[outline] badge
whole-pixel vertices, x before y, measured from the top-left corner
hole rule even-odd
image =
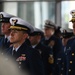
[[[53,55],[49,55],[48,61],[51,65],[52,63],[53,65],[54,61]]]

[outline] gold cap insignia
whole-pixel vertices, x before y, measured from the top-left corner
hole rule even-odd
[[[12,18],[12,24],[14,25],[19,21],[17,19],[13,20]]]
[[[3,18],[3,14],[0,14],[0,18]]]
[[[73,17],[75,18],[75,10],[73,10],[70,12],[72,16]]]
[[[46,19],[45,24],[49,25],[47,24],[50,24],[50,22],[51,21],[47,20]]]
[[[75,21],[75,10],[73,10],[69,13],[72,15],[72,19],[69,21]]]

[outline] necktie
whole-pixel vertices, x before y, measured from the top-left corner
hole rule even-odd
[[[13,50],[13,54],[12,52],[13,56],[16,54],[16,50]]]
[[[4,42],[5,42],[6,45],[8,39],[6,37]]]

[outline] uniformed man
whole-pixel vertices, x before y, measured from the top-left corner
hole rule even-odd
[[[74,37],[73,37],[69,40],[71,45],[70,47],[70,51],[68,52],[67,53],[67,58],[65,59],[69,59],[67,61],[67,68],[66,75],[74,75],[75,73],[74,68],[75,70],[74,64],[75,66],[74,62],[75,64],[75,37],[74,35]],[[69,21],[72,22],[73,26],[73,34],[75,35],[75,15],[75,10],[73,10],[71,11],[72,19]]]
[[[2,54],[3,54],[6,48],[9,48],[10,45],[9,38],[10,31],[9,28],[11,25],[9,21],[10,18],[14,16],[12,15],[4,12],[0,12],[0,17],[1,29],[2,35],[4,35],[4,37],[0,38],[0,50]]]
[[[53,71],[52,67],[54,62],[53,54],[51,48],[42,44],[41,41],[43,35],[43,31],[39,30],[41,29],[35,28],[34,27],[34,31],[31,33],[30,34],[29,40],[30,40],[32,47],[38,50],[42,58],[43,64],[44,62],[45,70],[46,75],[52,75]]]
[[[69,64],[68,65],[69,59],[68,58],[70,50],[71,50],[72,42],[73,38],[72,40],[73,36],[74,36],[72,31],[69,31],[64,29],[62,35],[62,43],[64,48],[65,58],[66,56],[65,62],[66,60],[66,66],[65,64],[66,68],[65,66],[66,70],[65,68],[66,72],[66,75],[68,75],[67,72],[67,71]]]
[[[43,42],[44,44],[51,47],[53,51],[54,63],[54,73],[53,71],[54,75],[58,75],[62,74],[66,75],[63,73],[65,73],[64,68],[64,53],[61,39],[56,37],[54,34],[55,33],[55,29],[56,29],[55,25],[52,21],[48,20],[46,20],[44,27],[45,40]]]
[[[20,18],[16,17],[14,17],[10,19],[10,22],[12,26],[10,26],[10,42],[12,43],[12,47],[11,47],[7,50],[9,50],[7,53],[7,55],[9,55],[13,57],[14,57],[14,59],[18,64],[19,66],[18,67],[24,71],[26,71],[30,74],[28,75],[44,75],[43,64],[41,60],[41,58],[39,54],[39,52],[27,45],[25,41],[28,37],[28,35],[31,31],[32,29],[33,31],[33,27],[27,22],[26,22]]]

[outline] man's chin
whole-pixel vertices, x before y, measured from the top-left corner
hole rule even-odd
[[[12,44],[16,43],[14,41],[10,41],[11,45]]]
[[[75,31],[73,33],[75,36]]]

